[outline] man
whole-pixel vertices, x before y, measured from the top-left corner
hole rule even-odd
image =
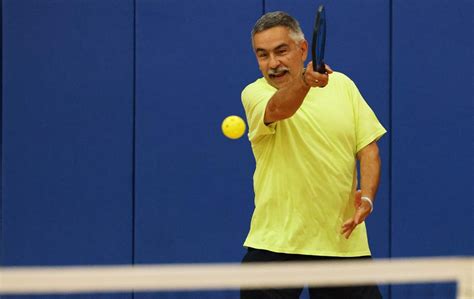
[[[313,71],[311,62],[304,68],[308,50],[308,44],[297,21],[284,12],[271,12],[259,18],[252,31],[252,43],[259,67],[264,77],[247,86],[242,93],[242,101],[249,126],[249,138],[256,161],[256,169],[254,174],[255,208],[249,233],[244,245],[249,249],[242,262],[319,260],[357,258],[371,258],[364,221],[372,211],[380,175],[380,159],[376,141],[386,132],[351,80],[343,74],[334,72],[327,66],[328,73],[322,74]],[[382,298],[376,285],[344,288],[310,288],[310,298]],[[241,291],[241,298],[298,298],[303,288],[278,290],[274,289]],[[357,191],[357,160],[360,161],[361,190]]]

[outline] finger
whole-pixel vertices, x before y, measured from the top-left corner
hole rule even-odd
[[[347,239],[351,234],[353,230],[353,228],[349,228],[351,229],[348,229],[340,233],[345,237],[343,238],[346,238]]]
[[[313,67],[313,63],[311,60],[307,65],[305,69],[307,74],[312,78],[310,79],[316,80],[316,79],[320,81],[324,78],[322,77],[327,77],[327,74],[325,73],[319,73],[318,71],[314,71]]]
[[[344,234],[344,236],[347,240],[349,238],[352,233],[354,229],[353,227],[352,229],[351,229]]]
[[[349,231],[353,230],[356,224],[354,223],[353,219],[350,219],[343,224],[341,228],[341,234],[345,234]]]
[[[356,215],[355,213],[354,221],[356,224],[360,224],[362,221],[361,222],[362,217],[362,213],[358,211],[361,211],[359,210],[361,209],[357,210]]]
[[[311,78],[307,80],[307,81],[311,83],[309,84],[313,87],[324,87],[327,83],[327,82],[324,77],[312,76],[308,76]]]
[[[328,83],[328,75],[326,74],[315,73],[315,75],[314,77],[318,87],[325,87]]]
[[[318,86],[322,88],[327,86],[328,84],[328,80],[326,80],[322,82],[322,83]]]
[[[345,227],[341,229],[341,234],[343,234],[343,235],[348,232],[348,231],[352,229],[352,227]]]
[[[334,73],[333,72],[333,71],[329,65],[325,64],[325,68],[328,74]]]
[[[341,234],[344,235],[344,236],[347,240],[357,225],[356,221],[355,223],[355,218],[351,218],[345,222],[344,223],[341,228]]]
[[[313,71],[312,66],[312,62],[309,62],[306,69],[304,76],[306,82],[313,87],[323,87],[327,85],[329,79],[327,74],[322,74],[318,72]]]
[[[351,227],[344,228],[341,230],[341,234],[344,235],[348,232],[353,230],[353,229],[352,225]]]
[[[357,224],[363,223],[370,213],[370,206],[368,206],[364,203],[361,203],[361,204],[356,211],[355,215],[354,216],[354,222]]]
[[[351,226],[354,224],[354,219],[352,218],[350,219],[349,219],[345,222],[343,223],[342,227]]]
[[[355,228],[357,226],[354,224],[343,228],[341,232],[342,236],[343,234],[346,239],[347,239],[351,234]]]
[[[353,230],[356,225],[354,224],[350,225],[349,225],[341,228],[341,233],[343,234],[350,230]]]
[[[316,72],[314,77],[321,82],[326,82],[327,84],[328,79],[329,79],[327,74],[323,74]]]
[[[321,83],[322,78],[317,75],[320,73],[314,72],[313,67],[313,63],[310,61],[307,65],[305,70],[304,77],[305,82],[312,87],[319,87]]]

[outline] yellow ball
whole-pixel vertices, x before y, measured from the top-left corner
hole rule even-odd
[[[241,137],[245,133],[246,127],[244,120],[240,117],[238,116],[233,115],[226,117],[223,121],[221,126],[223,134],[227,137],[231,139],[237,139]]]

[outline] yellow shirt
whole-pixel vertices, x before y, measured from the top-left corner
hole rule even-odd
[[[386,131],[362,97],[354,83],[345,75],[336,72],[330,75],[329,84],[324,88],[311,88],[298,111],[290,118],[276,122],[268,126],[264,124],[264,112],[268,101],[277,90],[261,78],[246,87],[242,93],[242,100],[249,127],[248,135],[256,162],[254,177],[255,209],[252,218],[250,231],[243,246],[285,253],[328,256],[355,256],[370,255],[365,224],[359,224],[347,241],[340,232],[342,224],[354,214],[354,193],[357,186],[356,153],[371,142],[380,138]]]

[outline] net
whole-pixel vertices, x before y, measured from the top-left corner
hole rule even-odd
[[[435,286],[427,287],[429,285],[452,283],[454,298],[461,299],[473,298],[473,279],[474,257],[454,258],[422,258],[361,261],[327,262],[307,262],[236,264],[202,264],[111,266],[71,267],[37,267],[1,268],[0,273],[0,294],[69,294],[92,293],[145,292],[174,292],[210,290],[236,290],[240,288],[278,288],[297,287],[302,285],[317,286],[348,286],[372,284],[385,285],[393,285],[392,294],[403,293],[399,298],[452,298],[448,297],[437,297],[440,292]],[[411,288],[396,289],[402,285],[417,285]],[[185,298],[202,298],[190,296]]]

